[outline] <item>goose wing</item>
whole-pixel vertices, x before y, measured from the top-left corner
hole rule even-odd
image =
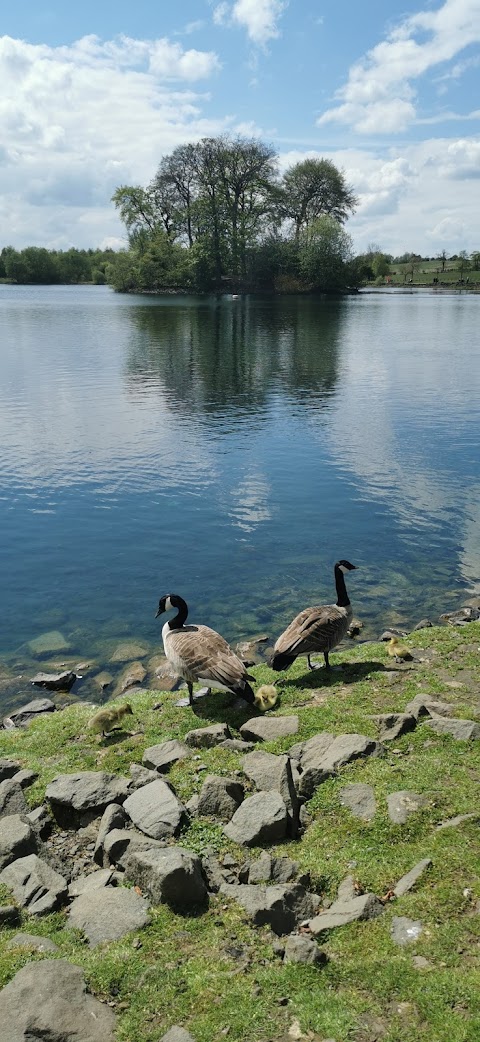
[[[191,625],[176,631],[171,631],[170,642],[174,644],[175,656],[183,662],[192,677],[221,684],[227,687],[239,685],[253,679],[247,672],[244,664],[233,651],[225,639],[215,631],[203,625],[195,626]]]
[[[335,605],[312,606],[300,612],[275,642],[275,652],[297,655],[327,650],[334,646],[340,639],[347,627],[347,617],[345,611]]]

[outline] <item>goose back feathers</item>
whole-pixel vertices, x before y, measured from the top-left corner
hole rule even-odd
[[[309,667],[312,668],[309,657],[313,653],[323,653],[326,667],[329,667],[328,654],[345,636],[353,614],[346,588],[343,574],[345,570],[354,570],[355,566],[342,559],[335,564],[334,572],[337,594],[337,604],[325,605],[316,605],[305,609],[298,614],[276,641],[271,664],[273,669],[278,670],[287,669],[299,655],[306,655]]]

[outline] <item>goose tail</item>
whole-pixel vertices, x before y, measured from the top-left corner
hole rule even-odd
[[[274,653],[269,663],[272,669],[276,671],[286,670],[295,660],[297,656],[285,653]]]

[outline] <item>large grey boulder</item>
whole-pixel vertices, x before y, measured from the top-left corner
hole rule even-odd
[[[150,850],[154,848],[163,848],[165,845],[164,841],[158,841],[138,832],[134,829],[114,829],[106,834],[103,846],[103,863],[105,868],[113,864],[124,870],[129,854],[134,851],[136,852]]]
[[[102,889],[114,881],[114,870],[111,868],[97,870],[85,876],[79,876],[69,885],[68,889],[69,897],[74,898],[98,889]]]
[[[125,877],[133,882],[149,895],[153,903],[166,903],[177,909],[190,908],[204,903],[208,894],[202,872],[201,860],[197,855],[179,846],[151,849],[144,852],[131,852],[126,860]]]
[[[83,931],[92,947],[106,941],[117,940],[133,930],[141,929],[148,921],[148,902],[133,890],[122,887],[108,887],[89,891],[76,898],[72,903],[68,917],[69,925]]]
[[[251,719],[244,723],[239,729],[243,739],[248,740],[267,742],[278,738],[285,737],[298,732],[298,716],[282,716],[278,717],[268,716],[259,716]]]
[[[339,768],[357,758],[371,754],[379,755],[383,750],[381,744],[366,736],[355,733],[346,734],[335,737],[327,732],[323,732],[313,737],[290,751],[298,761],[300,773],[298,785],[299,794],[308,799],[312,796],[317,786],[327,778],[335,775]]]
[[[196,812],[200,815],[216,817],[228,823],[244,799],[244,786],[235,778],[212,775],[207,775],[199,794]]]
[[[242,765],[243,771],[248,778],[254,782],[259,791],[275,791],[280,793],[287,809],[288,819],[288,832],[290,836],[295,837],[298,831],[299,809],[299,802],[293,778],[291,761],[287,755],[275,755],[262,750],[256,750],[243,756]]]
[[[13,777],[20,769],[20,763],[10,760],[6,758],[0,758],[0,782],[8,779]]]
[[[36,852],[37,846],[36,836],[31,826],[18,815],[13,815],[0,818],[0,870],[4,869],[10,863],[20,857]]]
[[[446,718],[442,716],[432,714],[432,718],[427,721],[427,725],[437,734],[447,734],[458,740],[467,741],[480,738],[480,724],[470,720],[462,719]]]
[[[58,775],[46,788],[46,798],[50,803],[53,814],[60,825],[65,828],[77,826],[101,815],[107,806],[112,803],[123,803],[129,792],[129,779],[104,772],[85,771],[77,773]]]
[[[290,934],[302,921],[311,917],[317,909],[319,901],[317,895],[307,892],[300,883],[285,885],[278,884],[269,886],[265,885],[233,884],[223,883],[220,888],[221,894],[236,901],[247,913],[256,926],[268,925],[277,935]]]
[[[4,1038],[10,1042],[83,1042],[114,1042],[115,1015],[111,1009],[87,993],[82,969],[62,959],[36,961],[25,965],[0,993],[0,1021]]]
[[[231,733],[226,723],[219,723],[210,726],[191,730],[185,736],[186,745],[202,748],[209,748],[217,745],[227,739],[231,738]]]
[[[134,662],[125,666],[115,686],[113,694],[113,698],[121,697],[128,689],[141,684],[147,675],[145,667],[139,662]]]
[[[131,791],[150,783],[158,778],[158,774],[156,770],[152,770],[138,763],[131,763],[129,767],[131,778],[130,787]]]
[[[0,872],[0,881],[12,891],[15,899],[21,907],[25,907],[30,914],[36,915],[45,914],[56,909],[67,899],[67,882],[63,877],[35,854],[31,854],[17,859]]]
[[[338,900],[331,905],[329,909],[315,916],[308,924],[311,932],[315,935],[347,924],[354,921],[376,918],[384,911],[384,906],[372,892],[345,900]]]
[[[402,735],[415,729],[417,722],[417,715],[408,713],[387,713],[385,714],[377,714],[373,718],[377,723],[379,727],[379,737],[382,742],[395,740]]]
[[[353,783],[344,787],[340,792],[340,801],[343,806],[347,807],[356,818],[367,821],[371,820],[374,816],[376,811],[376,804],[374,792],[371,786],[363,783]]]
[[[167,784],[163,780],[159,779],[133,792],[124,803],[125,810],[132,821],[143,833],[155,839],[165,839],[178,833],[185,808]]]
[[[43,713],[55,712],[56,708],[55,704],[48,698],[43,699],[36,699],[11,712],[8,718],[9,724],[7,725],[4,720],[4,726],[17,728],[26,727],[35,719]]]
[[[171,765],[181,759],[191,756],[191,750],[182,742],[176,739],[171,739],[152,747],[147,748],[144,752],[142,759],[142,765],[160,772],[167,771]]]
[[[228,838],[235,842],[249,846],[256,846],[273,843],[286,837],[288,821],[287,809],[280,793],[272,791],[259,793],[246,799],[240,806],[228,824],[224,826],[224,831]]]
[[[473,621],[480,619],[480,611],[478,608],[471,606],[465,606],[460,609],[455,611],[444,613],[440,616],[440,621],[445,622],[448,624],[461,626]]]
[[[448,715],[453,711],[453,706],[449,703],[434,699],[430,695],[423,693],[419,693],[405,706],[404,713],[415,716],[417,720],[422,717],[435,714],[443,716]]]
[[[28,811],[28,807],[21,786],[17,783],[14,777],[0,782],[0,817],[15,815],[25,815]]]
[[[11,949],[23,947],[40,952],[56,952],[60,949],[49,938],[22,932],[20,932],[8,941],[6,945],[7,949]]]
[[[298,963],[310,965],[325,965],[327,958],[325,954],[313,939],[304,934],[291,934],[287,939],[285,943],[284,958],[284,963]]]
[[[77,674],[72,671],[69,670],[55,673],[38,672],[32,679],[31,682],[34,686],[39,686],[50,690],[69,691],[77,679]]]
[[[427,802],[426,797],[409,790],[400,790],[387,796],[388,813],[391,821],[397,824],[405,824],[409,816],[425,806]]]
[[[122,805],[116,803],[112,803],[107,806],[102,816],[96,841],[93,857],[95,862],[101,866],[104,862],[104,843],[107,835],[114,829],[123,829],[127,818]]]

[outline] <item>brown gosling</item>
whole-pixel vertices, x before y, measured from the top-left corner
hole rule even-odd
[[[277,703],[278,699],[278,692],[274,685],[261,685],[255,694],[255,705],[260,712],[265,712],[270,709],[273,709]]]
[[[116,708],[105,708],[100,710],[92,717],[88,724],[89,729],[106,737],[106,733],[112,731],[116,725],[121,723],[125,715],[133,715],[131,704],[127,703]]]
[[[387,644],[387,652],[389,656],[393,658],[398,662],[408,660],[412,660],[413,656],[407,646],[400,644],[397,637],[392,637]]]

